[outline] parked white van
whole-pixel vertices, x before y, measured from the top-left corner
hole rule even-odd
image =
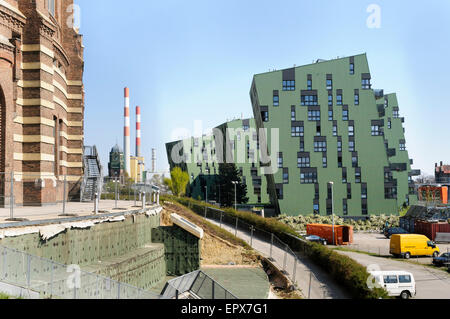
[[[411,273],[403,271],[373,271],[369,272],[373,277],[375,281],[383,288],[388,292],[389,296],[399,297],[403,299],[408,299],[416,295],[416,285],[414,277]]]

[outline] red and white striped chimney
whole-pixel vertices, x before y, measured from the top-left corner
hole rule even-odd
[[[138,106],[136,106],[136,157],[140,157],[141,155],[141,108]]]
[[[130,167],[131,169],[130,158],[131,154],[130,147],[130,108],[129,110],[130,101],[129,88],[126,87],[124,91],[125,104],[124,111],[124,170],[130,177]]]

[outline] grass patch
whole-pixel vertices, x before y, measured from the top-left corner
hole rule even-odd
[[[0,293],[0,300],[3,300],[12,299],[12,297],[3,293]]]

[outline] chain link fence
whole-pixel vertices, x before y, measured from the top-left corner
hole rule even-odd
[[[0,282],[27,289],[39,293],[42,298],[69,299],[161,299],[162,296],[127,284],[116,281],[106,277],[81,270],[77,265],[63,265],[50,260],[35,256],[16,250],[0,246]]]

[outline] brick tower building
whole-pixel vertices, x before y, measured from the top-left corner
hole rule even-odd
[[[52,203],[62,200],[64,175],[67,175],[68,193],[80,187],[83,170],[82,160],[84,127],[83,122],[84,107],[83,70],[83,52],[82,37],[73,26],[73,0],[0,0],[0,172],[4,172],[0,189],[0,196],[5,203],[9,203],[10,191],[10,176],[14,176],[14,194],[16,204],[30,205]]]

